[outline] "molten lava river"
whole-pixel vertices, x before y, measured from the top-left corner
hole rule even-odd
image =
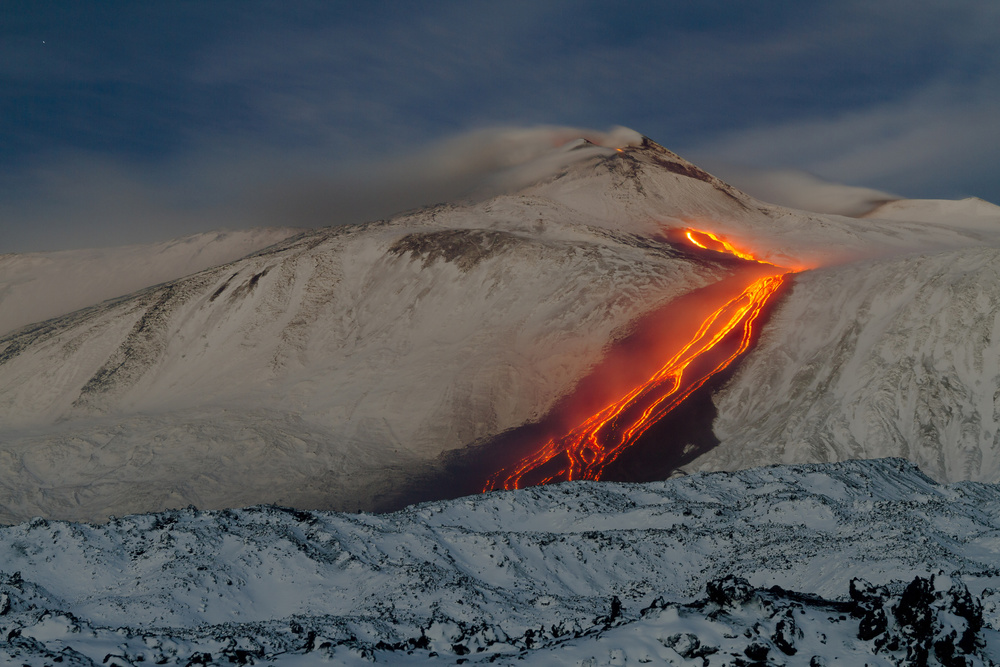
[[[736,248],[713,233],[688,229],[683,234],[684,240],[700,249],[734,256],[775,270],[755,279],[736,296],[728,299],[703,320],[695,333],[654,373],[644,382],[598,411],[561,437],[551,438],[535,451],[508,468],[501,469],[490,477],[483,488],[483,492],[499,489],[511,490],[533,485],[572,480],[600,480],[606,468],[658,421],[678,406],[713,377],[731,365],[750,345],[763,308],[792,271],[774,266]],[[731,335],[739,335],[738,343],[719,356],[720,343]]]

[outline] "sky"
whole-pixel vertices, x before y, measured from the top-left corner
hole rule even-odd
[[[675,1],[377,2],[216,0],[158,2],[1,0],[0,5],[0,253],[133,243],[228,226],[341,224],[458,196],[547,136],[541,127],[632,128],[725,178],[745,168],[795,170],[822,179],[918,198],[980,197],[1000,204],[1000,5],[985,0]]]

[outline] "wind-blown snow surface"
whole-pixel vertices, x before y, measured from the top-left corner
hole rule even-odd
[[[570,483],[426,504],[383,516],[296,511],[265,507],[204,513],[190,509],[116,519],[102,526],[36,520],[0,530],[0,653],[13,663],[42,664],[60,655],[64,664],[273,664],[436,663],[573,665],[634,664],[746,665],[766,654],[769,664],[916,664],[922,650],[932,663],[980,665],[1000,658],[1000,486],[965,482],[941,487],[900,459],[822,465],[778,466],[733,473],[700,474],[650,484]]]
[[[714,429],[722,444],[693,463],[691,469],[731,469],[763,464],[825,461],[901,455],[938,480],[1000,480],[1000,270],[1000,208],[977,199],[957,202],[909,201],[888,203],[872,215],[934,222],[927,225],[958,230],[979,242],[973,247],[928,244],[919,250],[801,273],[753,353],[747,356],[733,382],[715,398],[719,413]]]
[[[182,277],[210,267],[230,262],[302,231],[291,228],[262,228],[258,229],[213,232],[198,234],[160,243],[95,249],[0,255],[0,336],[26,325],[54,317],[153,285]]]

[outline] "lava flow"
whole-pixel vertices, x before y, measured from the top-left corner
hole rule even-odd
[[[714,376],[725,369],[749,347],[754,334],[754,328],[766,303],[783,283],[786,271],[756,279],[737,296],[724,303],[703,321],[694,336],[645,382],[587,419],[564,436],[548,440],[540,449],[524,458],[509,469],[501,469],[488,480],[483,490],[516,489],[522,486],[580,479],[599,480],[607,466],[632,445],[653,425]],[[769,265],[712,233],[687,229],[683,236],[697,248],[728,254],[760,264]],[[708,353],[741,326],[741,339],[735,349],[721,360],[704,368]]]

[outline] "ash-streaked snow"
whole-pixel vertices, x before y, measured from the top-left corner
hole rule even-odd
[[[153,285],[180,278],[201,270],[236,260],[300,232],[292,228],[267,228],[201,233],[161,243],[80,250],[10,254],[0,255],[0,336],[26,325],[61,315]]]
[[[741,472],[699,474],[650,484],[570,483],[426,504],[388,515],[313,513],[266,507],[206,512],[191,509],[115,519],[102,526],[38,520],[0,529],[0,631],[0,655],[34,665],[61,655],[68,664],[249,664],[382,663],[611,664],[735,665],[761,652],[772,665],[835,664],[906,664],[907,651],[961,657],[978,666],[1000,658],[1000,520],[1000,486],[967,482],[941,486],[899,459],[753,469]]]

